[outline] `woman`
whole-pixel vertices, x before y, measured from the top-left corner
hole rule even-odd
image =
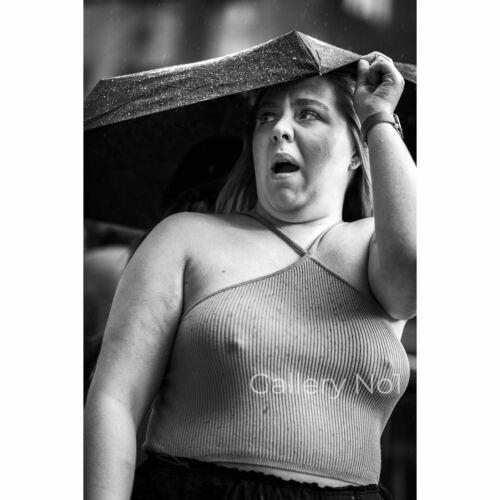
[[[409,380],[408,362],[400,341],[405,320],[415,315],[415,166],[395,126],[390,122],[405,83],[390,59],[377,52],[360,59],[355,90],[345,74],[335,72],[270,88],[259,95],[251,144],[220,195],[218,210],[232,213],[214,215],[183,213],[168,217],[153,230],[133,257],[123,275],[114,300],[101,353],[87,401],[86,422],[86,498],[128,498],[133,487],[136,428],[156,394],[145,445],[150,457],[137,473],[133,498],[385,498],[384,488],[377,486],[380,469],[380,434]],[[370,217],[371,197],[368,170],[372,181],[374,217]],[[368,144],[369,161],[361,133]]]

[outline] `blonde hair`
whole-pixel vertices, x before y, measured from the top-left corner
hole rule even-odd
[[[353,97],[355,82],[352,72],[345,70],[329,72],[325,77],[334,86],[338,110],[343,114],[346,120],[355,145],[356,152],[361,162],[361,166],[356,169],[350,181],[345,194],[342,218],[348,222],[370,217],[373,213],[373,206],[371,180],[369,172],[369,163],[367,149],[362,140],[359,120],[354,110]],[[215,206],[215,213],[228,213],[251,210],[257,202],[257,197],[252,150],[252,141],[258,105],[261,97],[266,89],[263,89],[260,93],[250,115],[242,152],[235,165],[229,173],[225,183],[217,198]]]

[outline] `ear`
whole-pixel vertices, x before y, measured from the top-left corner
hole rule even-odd
[[[356,152],[353,152],[352,158],[348,168],[349,168],[349,170],[353,171],[355,170],[361,166],[361,160]]]

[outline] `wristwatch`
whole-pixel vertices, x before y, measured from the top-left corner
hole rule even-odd
[[[367,144],[367,135],[370,129],[375,125],[382,122],[386,122],[391,124],[396,130],[400,135],[403,139],[403,132],[399,118],[395,113],[382,112],[378,112],[368,116],[363,122],[361,128],[361,132],[364,144]]]

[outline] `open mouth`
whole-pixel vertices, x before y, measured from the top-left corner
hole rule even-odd
[[[273,173],[278,174],[287,173],[291,173],[299,170],[298,166],[290,162],[286,161],[279,161],[273,164],[272,169]]]

